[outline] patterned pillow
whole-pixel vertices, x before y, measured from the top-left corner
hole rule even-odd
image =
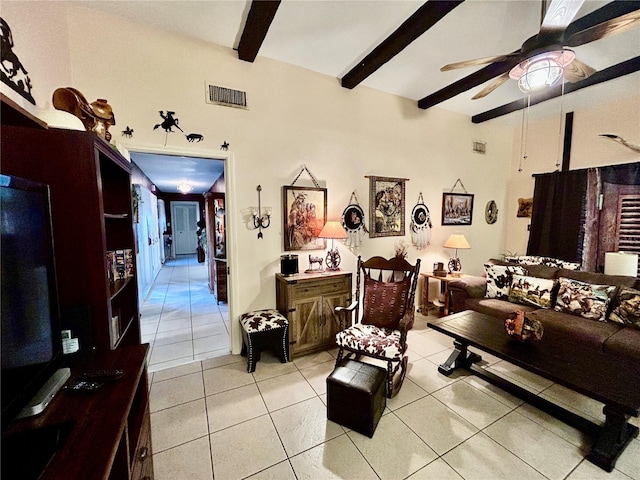
[[[521,256],[515,256],[505,257],[506,261],[522,265],[543,265],[553,267],[562,268],[570,270],[580,270],[581,263],[571,262],[550,257],[529,255],[527,256],[523,255]]]
[[[551,299],[554,286],[555,280],[514,274],[513,277],[509,294],[509,301],[516,303],[544,308],[551,308]]]
[[[615,305],[608,318],[609,320],[614,322],[632,325],[640,329],[640,291],[627,287],[621,287],[615,303]]]
[[[611,297],[617,286],[591,284],[571,279],[560,277],[559,282],[559,289],[555,306],[555,310],[578,315],[584,318],[600,321],[606,321],[606,314]]]
[[[514,274],[524,275],[528,274],[524,267],[518,266],[507,266],[485,263],[484,266],[487,277],[487,281],[486,298],[493,298],[505,300],[508,300],[512,278]]]
[[[373,325],[383,328],[398,329],[400,321],[404,315],[411,284],[411,277],[408,277],[399,282],[388,282],[376,281],[365,275],[364,290],[365,294],[364,299],[362,323]]]

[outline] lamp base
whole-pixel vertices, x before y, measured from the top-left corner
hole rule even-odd
[[[339,253],[337,247],[330,250],[328,250],[325,261],[328,271],[339,271],[339,265],[341,261],[341,258]]]
[[[448,265],[449,271],[449,272],[453,275],[457,274],[459,277],[461,270],[461,264],[460,259],[456,257],[452,257],[449,261]]]

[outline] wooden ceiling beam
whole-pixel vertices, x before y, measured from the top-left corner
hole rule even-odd
[[[342,87],[352,89],[394,57],[465,0],[458,0],[443,1],[437,0],[428,0],[397,29],[362,60],[341,79]]]
[[[255,59],[278,9],[282,0],[253,0],[245,24],[238,47],[238,55],[239,59],[252,63]]]
[[[564,93],[565,95],[587,87],[612,80],[635,72],[640,71],[640,56],[638,56],[607,68],[597,72],[585,79],[575,83],[565,83]],[[472,116],[472,123],[477,124],[526,108],[527,104],[526,99],[522,100],[517,100],[488,111]],[[536,96],[532,96],[530,104],[532,106],[544,102],[562,95],[562,87],[558,85]]]
[[[436,92],[425,97],[418,101],[419,108],[426,109],[443,102],[498,76],[508,71],[519,62],[494,62],[466,77],[451,84]],[[627,1],[625,0],[616,0],[576,20],[569,25],[563,37],[568,38],[575,33],[587,29],[604,22],[632,12],[640,9],[640,3],[636,0]]]

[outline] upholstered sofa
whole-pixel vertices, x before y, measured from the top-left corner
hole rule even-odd
[[[614,403],[635,409],[640,409],[640,278],[608,275],[545,265],[524,265],[493,259],[485,263],[485,277],[463,277],[449,283],[450,311],[472,310],[504,319],[518,309],[525,311],[526,316],[540,321],[544,328],[544,337],[553,336],[565,348],[557,354],[559,359],[575,364],[577,375],[584,376],[583,382],[601,383],[603,391],[611,390]],[[514,287],[524,283],[528,289],[529,296],[525,300]],[[581,290],[590,293],[581,297],[575,293]],[[542,297],[538,303],[536,296]],[[606,385],[616,385],[610,388]]]

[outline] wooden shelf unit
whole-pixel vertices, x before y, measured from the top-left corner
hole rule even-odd
[[[122,369],[126,373],[119,380],[105,383],[94,393],[78,393],[61,390],[43,413],[35,417],[15,421],[3,434],[3,442],[14,445],[26,439],[37,439],[40,432],[58,425],[68,425],[63,440],[42,475],[41,480],[76,480],[97,479],[120,480],[153,480],[153,470],[147,371],[146,362],[149,346],[145,344],[83,356],[72,369],[72,378],[79,376],[82,372],[100,369]],[[18,448],[14,459],[16,464],[2,466],[13,471],[24,467],[20,462],[38,459],[39,452],[29,446],[34,443],[25,442],[26,449]]]
[[[352,276],[350,272],[339,271],[332,272],[305,274],[305,273],[288,276],[276,273],[276,301],[277,309],[289,320],[289,332],[290,354],[292,358],[314,352],[328,349],[335,346],[335,336],[339,329],[339,319],[335,312],[335,307],[340,306],[346,307],[351,303],[352,293]]]
[[[140,343],[140,333],[137,283],[135,273],[135,243],[132,220],[131,164],[106,142],[93,133],[72,130],[27,128],[3,125],[1,131],[2,153],[1,172],[50,185],[56,268],[63,328],[70,328],[74,336],[84,332],[85,338],[80,337],[80,348],[114,349],[121,345],[136,345]],[[106,251],[128,249],[133,251],[133,276],[122,282],[110,283],[106,267]],[[79,308],[89,312],[78,326],[78,319],[68,320],[64,313]],[[116,315],[119,321],[111,322]]]

